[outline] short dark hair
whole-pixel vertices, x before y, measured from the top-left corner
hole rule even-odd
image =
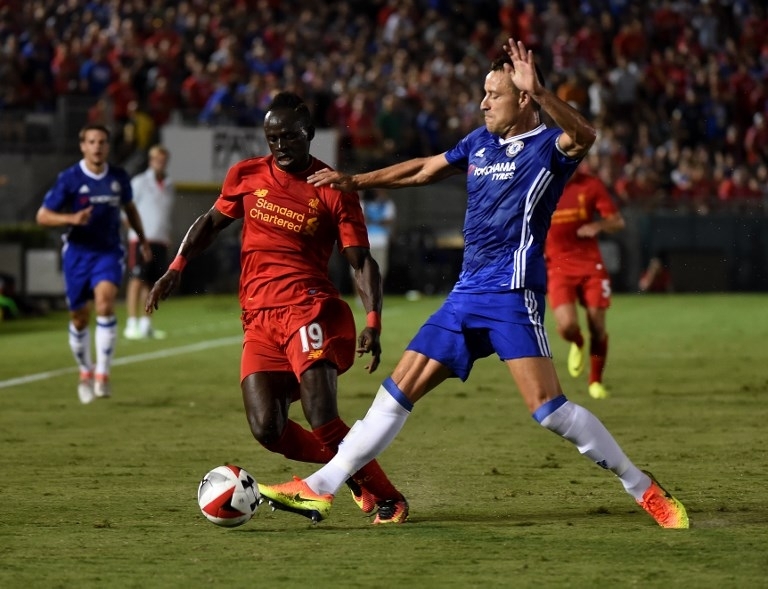
[[[504,65],[507,64],[514,67],[511,59],[508,54],[505,53],[492,61],[490,67],[490,71],[497,72],[504,70]],[[534,64],[538,80],[542,86],[546,86],[544,75],[538,64]],[[534,110],[540,110],[541,106],[536,102],[534,101]]]
[[[89,123],[82,127],[78,135],[79,142],[84,142],[86,132],[92,130],[96,130],[105,133],[108,141],[111,136],[110,130],[106,126],[102,124],[93,123]]]
[[[302,98],[296,93],[287,91],[283,91],[276,94],[270,103],[267,108],[267,112],[280,109],[286,109],[295,111],[300,117],[305,126],[309,127],[313,126],[311,113],[308,107]]]

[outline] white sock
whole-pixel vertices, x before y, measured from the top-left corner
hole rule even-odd
[[[650,478],[640,470],[628,459],[615,440],[602,423],[589,411],[581,406],[566,400],[562,396],[548,403],[558,402],[552,411],[544,416],[533,414],[541,425],[554,432],[576,445],[580,453],[591,459],[598,465],[611,471],[619,477],[626,491],[639,501],[652,482]]]
[[[138,318],[138,326],[140,333],[145,334],[149,334],[151,327],[151,320],[149,316],[144,315]]]
[[[381,453],[392,441],[402,428],[413,407],[389,377],[381,386],[372,404],[363,420],[356,422],[340,444],[336,456],[327,464],[304,480],[317,494],[331,494],[335,495],[349,477]]]
[[[128,317],[127,320],[126,326],[126,330],[132,331],[133,330],[137,329],[138,325],[138,319],[135,317]]]
[[[75,359],[81,372],[91,372],[93,369],[91,355],[91,341],[89,329],[87,325],[83,330],[79,331],[75,328],[72,322],[70,322],[68,332],[69,345]]]
[[[96,352],[96,374],[109,375],[115,344],[117,337],[117,321],[115,316],[97,316],[96,321],[96,332],[95,336]]]

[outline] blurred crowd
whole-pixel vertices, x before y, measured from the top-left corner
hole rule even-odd
[[[551,89],[588,115],[600,132],[591,156],[605,182],[623,203],[646,208],[666,207],[703,213],[720,208],[762,209],[768,193],[768,17],[764,0],[465,0],[350,0],[325,3],[307,0],[0,0],[0,114],[7,123],[16,111],[53,111],[60,96],[76,95],[93,99],[89,119],[112,124],[125,150],[146,148],[169,121],[203,124],[259,125],[272,94],[279,89],[298,91],[311,104],[318,127],[338,128],[342,136],[339,167],[358,170],[444,150],[482,122],[478,108],[487,67],[509,35],[522,41],[537,54]]]

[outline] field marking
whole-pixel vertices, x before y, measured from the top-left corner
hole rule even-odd
[[[112,361],[112,366],[119,366],[185,354],[242,342],[242,335],[239,335],[200,342],[175,348],[170,348],[151,352],[116,358]],[[57,377],[65,374],[76,373],[79,369],[75,365],[73,367],[58,369],[48,371],[0,381],[0,389],[8,388]],[[205,324],[200,327],[182,329],[173,333],[186,335],[190,333],[198,333],[218,328],[232,323],[227,320]],[[398,305],[387,309],[386,314],[391,315],[399,315],[402,311],[402,306]]]
[[[113,360],[112,366],[118,366],[164,358],[215,348],[242,342],[242,335],[238,335],[200,342],[183,346],[117,358]],[[77,366],[53,370],[0,381],[0,389],[21,385],[48,379],[78,371]]]

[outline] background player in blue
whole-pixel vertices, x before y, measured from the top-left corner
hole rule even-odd
[[[63,238],[63,270],[67,301],[70,312],[69,344],[80,370],[78,395],[81,402],[87,404],[97,397],[110,397],[109,375],[117,331],[117,323],[114,312],[117,294],[124,272],[124,251],[121,241],[121,208],[125,211],[129,224],[139,237],[145,262],[151,261],[151,250],[145,237],[140,216],[132,200],[130,178],[124,170],[107,164],[110,134],[107,128],[100,125],[87,125],[79,133],[79,145],[84,159],[60,173],[55,183],[45,196],[36,218],[38,224],[51,227],[70,226]],[[96,364],[92,362],[90,330],[91,300],[95,308],[96,320],[95,340]]]
[[[688,528],[688,517],[682,504],[664,490],[648,473],[640,470],[630,461],[604,426],[591,412],[565,398],[553,364],[544,325],[546,274],[543,248],[552,215],[565,183],[595,141],[595,129],[576,111],[543,86],[531,52],[510,38],[503,58],[495,61],[486,77],[481,105],[486,125],[470,133],[452,149],[440,155],[416,159],[352,177],[325,169],[309,177],[309,182],[351,190],[425,185],[458,173],[466,173],[468,198],[464,229],[465,247],[463,265],[459,280],[439,310],[428,319],[410,343],[390,378],[385,379],[364,419],[355,424],[339,447],[338,454],[325,466],[305,479],[272,486],[260,485],[261,494],[275,507],[290,510],[317,520],[328,515],[334,495],[351,473],[383,451],[402,428],[416,401],[447,378],[455,376],[466,381],[475,360],[495,353],[504,361],[536,422],[573,443],[581,453],[618,476],[627,492],[664,528]],[[548,128],[541,121],[541,110],[550,116],[558,128]]]

